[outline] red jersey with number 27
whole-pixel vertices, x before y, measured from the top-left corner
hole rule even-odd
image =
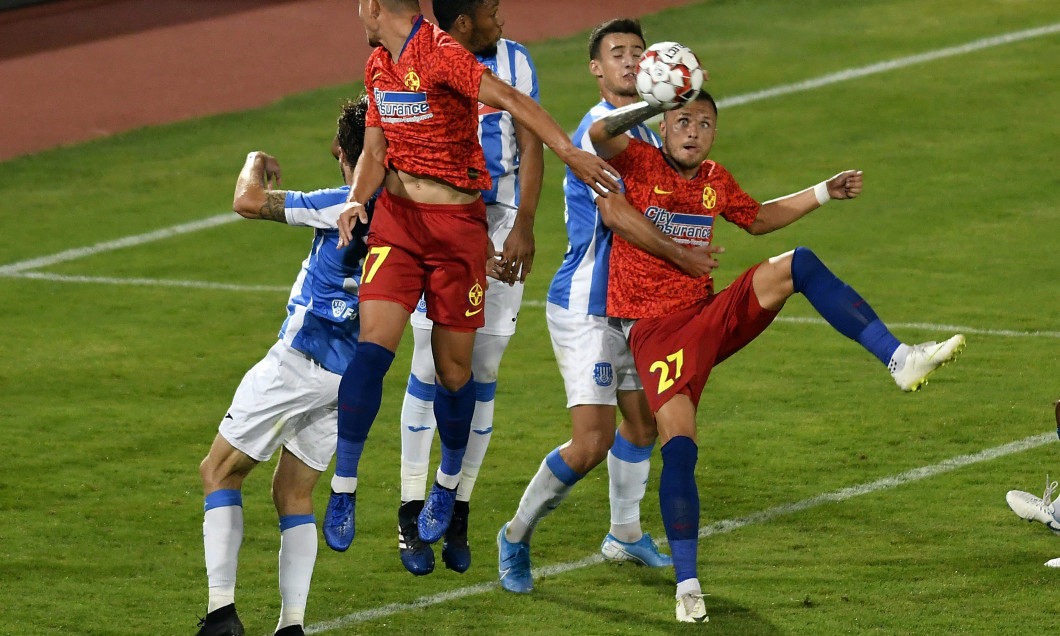
[[[388,143],[387,159],[390,166],[409,173],[439,178],[461,188],[482,190],[491,188],[491,180],[478,139],[478,96],[481,77],[486,68],[469,52],[438,27],[419,16],[396,62],[384,47],[376,47],[366,63],[365,85],[370,99],[366,122],[367,127],[381,127]]]
[[[760,204],[743,191],[729,172],[714,161],[704,161],[694,179],[685,179],[667,160],[660,149],[632,138],[627,149],[608,161],[622,174],[626,198],[664,233],[679,243],[692,247],[711,244],[715,217],[720,216],[742,228],[748,228],[758,215]],[[691,277],[670,263],[636,248],[615,234],[610,259],[607,310],[608,316],[624,318],[644,318],[664,316],[697,303],[713,294],[712,276]]]

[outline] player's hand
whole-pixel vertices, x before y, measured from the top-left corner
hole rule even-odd
[[[277,159],[263,152],[259,153],[264,161],[264,172],[267,189],[271,190],[280,186],[281,182],[281,171],[279,163]]]
[[[620,193],[621,189],[618,182],[619,175],[615,169],[599,157],[591,153],[575,148],[573,153],[568,157],[562,158],[577,178],[585,183],[601,196],[605,196],[609,193]]]
[[[497,280],[505,281],[505,271],[501,264],[502,255],[496,251],[493,245],[492,240],[488,240],[486,252],[486,266],[487,286],[489,283],[488,278],[493,278]]]
[[[684,249],[682,256],[678,266],[687,274],[693,277],[701,277],[709,274],[720,265],[719,261],[715,259],[713,255],[724,253],[725,248],[711,245],[705,245]]]
[[[500,266],[506,277],[500,279],[511,285],[525,281],[531,270],[536,249],[534,236],[532,227],[524,227],[517,221],[515,225],[510,232],[504,244],[500,262]]]
[[[863,186],[863,182],[862,171],[851,170],[847,170],[836,175],[827,181],[827,186],[829,194],[832,199],[852,199],[858,196],[862,192]]]
[[[337,226],[339,233],[338,248],[343,248],[351,243],[353,236],[353,229],[358,222],[367,224],[368,220],[367,212],[364,204],[356,201],[348,201],[339,216],[337,222]]]

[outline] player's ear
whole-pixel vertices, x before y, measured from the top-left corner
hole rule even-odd
[[[600,65],[597,60],[591,58],[589,65],[589,69],[592,75],[600,79],[603,75]]]

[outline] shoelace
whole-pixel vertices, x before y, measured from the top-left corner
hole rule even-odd
[[[1049,480],[1049,476],[1047,473],[1046,482],[1046,488],[1043,495],[1043,505],[1046,507],[1050,506],[1052,500],[1052,496],[1058,485],[1058,481],[1052,481],[1051,484]]]

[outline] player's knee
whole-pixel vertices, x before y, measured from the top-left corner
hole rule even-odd
[[[448,365],[444,368],[438,368],[437,375],[438,384],[451,392],[457,392],[466,385],[471,378],[471,371],[469,367],[465,368],[455,365]]]

